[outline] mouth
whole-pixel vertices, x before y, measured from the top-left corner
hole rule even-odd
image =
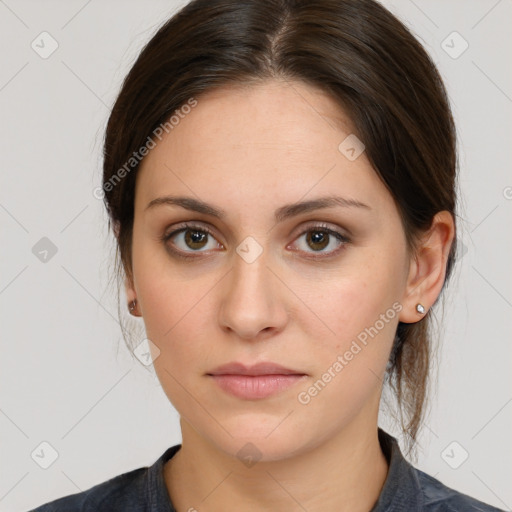
[[[262,362],[249,366],[247,366],[239,362],[233,362],[220,366],[213,370],[206,375],[234,375],[257,376],[280,375],[305,375],[304,372],[288,368],[285,367],[276,363],[268,362]]]
[[[206,374],[225,392],[240,399],[249,400],[256,400],[266,398],[279,393],[306,379],[308,375],[303,372],[281,366],[277,364],[268,362],[255,364],[249,367],[237,362],[223,365]]]

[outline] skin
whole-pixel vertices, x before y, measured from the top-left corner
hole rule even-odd
[[[389,468],[377,438],[377,419],[383,379],[398,321],[415,322],[423,317],[414,308],[419,301],[428,310],[442,290],[448,253],[454,236],[453,217],[447,212],[438,213],[415,254],[408,253],[401,219],[392,197],[375,173],[364,154],[351,162],[337,147],[355,129],[340,107],[321,91],[303,83],[272,80],[248,87],[222,88],[198,99],[198,104],[144,159],[137,175],[133,240],[133,274],[126,279],[127,300],[138,299],[135,315],[143,317],[148,338],[153,342],[154,368],[164,391],[179,414],[183,440],[181,450],[164,466],[164,479],[176,510],[225,511],[309,510],[368,511],[376,503]],[[217,366],[233,361],[248,363],[271,361],[307,374],[303,381],[269,398],[247,401],[227,394],[206,374]],[[364,329],[374,325],[397,301],[403,307],[308,404],[299,403],[297,395],[317,382]],[[366,203],[370,208],[338,206],[304,213],[276,223],[273,212],[284,205],[329,195],[336,195]],[[146,209],[150,200],[167,195],[186,196],[204,201],[227,212],[223,220],[169,204]],[[200,244],[186,243],[183,231],[164,243],[160,237],[179,228],[186,221],[213,230]],[[249,264],[235,250],[248,235],[256,239],[263,252]],[[344,245],[325,233],[323,245],[309,238],[320,222],[350,238]],[[236,453],[250,441],[262,456],[251,468],[242,463]],[[172,255],[171,247],[196,257],[187,261]]]

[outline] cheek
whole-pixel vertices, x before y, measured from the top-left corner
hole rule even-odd
[[[373,396],[378,396],[391,350],[401,309],[400,298],[403,268],[400,257],[400,252],[368,250],[358,254],[358,261],[347,267],[347,272],[328,280],[328,293],[318,293],[321,288],[310,288],[309,298],[305,301],[328,328],[317,329],[322,325],[309,314],[296,316],[303,319],[300,329],[308,333],[308,338],[314,343],[315,373],[311,381],[312,387],[300,388],[304,392],[303,399],[297,401],[314,417],[331,418],[335,425],[343,420],[343,411],[350,416]]]
[[[160,352],[154,362],[155,370],[160,373],[166,370],[181,380],[187,371],[189,378],[193,373],[198,374],[204,368],[208,368],[209,361],[200,340],[212,339],[207,335],[213,331],[212,320],[213,320],[210,295],[219,281],[219,276],[213,272],[205,272],[199,273],[191,271],[172,263],[165,251],[150,249],[141,251],[134,259],[134,272],[136,276],[137,293],[140,297],[144,323],[147,336],[156,346]]]
[[[180,279],[176,276],[163,278],[147,271],[145,282],[140,288],[144,301],[144,322],[147,336],[154,344],[157,357],[153,356],[153,363],[156,374],[167,397],[177,410],[186,415],[192,414],[195,419],[193,423],[201,419],[201,408],[191,407],[195,401],[190,397],[195,397],[200,400],[204,383],[203,373],[212,367],[212,359],[209,354],[211,336],[207,335],[212,332],[212,314],[208,307],[207,293],[215,284],[216,280],[205,278],[201,280]]]
[[[344,350],[347,344],[361,334],[376,324],[381,338],[392,338],[398,321],[397,306],[392,306],[400,300],[403,280],[401,260],[399,254],[389,257],[382,251],[362,251],[357,258],[357,262],[347,263],[344,271],[325,280],[322,286],[309,287],[309,294],[305,301],[329,329],[326,330],[325,345],[335,351]],[[304,290],[308,286],[304,282]],[[381,317],[387,313],[383,321]]]
[[[315,359],[315,371],[308,383],[299,389],[296,399],[297,410],[307,415],[310,427],[328,436],[342,425],[348,423],[363,407],[373,403],[377,411],[385,371],[393,341],[401,306],[384,282],[352,280],[346,280],[343,284],[333,288],[334,294],[317,301],[318,314],[335,333],[320,337],[305,323],[301,326],[302,330],[308,330],[310,342],[310,353]]]
[[[200,280],[182,280],[175,277],[171,279],[159,277],[155,279],[148,277],[140,288],[140,292],[143,299],[144,321],[148,337],[158,345],[161,350],[168,350],[172,347],[177,348],[184,344],[188,350],[193,350],[195,344],[190,341],[199,338],[198,334],[203,333],[203,337],[207,332],[206,325],[210,325],[211,331],[211,318],[205,310],[208,304],[206,297],[207,292],[214,286],[217,280],[206,278]]]
[[[329,326],[329,333],[323,336],[318,336],[318,332],[305,320],[300,329],[309,333],[308,337],[315,346],[315,377],[325,382],[334,394],[329,398],[329,393],[325,393],[325,399],[349,403],[354,399],[356,404],[362,397],[357,394],[366,394],[383,374],[388,360],[398,322],[398,315],[401,308],[399,301],[393,301],[386,287],[377,286],[375,282],[367,282],[362,285],[360,281],[348,281],[342,286],[337,287],[328,300],[322,299],[322,304],[317,303],[318,316]]]

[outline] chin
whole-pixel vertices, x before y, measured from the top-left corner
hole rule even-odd
[[[234,458],[239,459],[241,463],[249,467],[258,462],[268,462],[285,460],[301,452],[302,447],[293,439],[276,436],[274,439],[245,436],[245,437],[230,439],[223,439],[222,442],[216,443],[215,440],[209,440],[228,455]]]
[[[265,462],[285,460],[309,449],[317,442],[318,436],[313,432],[309,433],[304,427],[292,422],[287,423],[286,413],[278,417],[259,414],[248,414],[243,419],[239,416],[232,421],[220,421],[226,430],[222,429],[211,430],[211,425],[206,426],[206,430],[201,429],[201,434],[212,445],[233,458],[237,458],[244,462],[244,460]],[[246,465],[250,467],[250,463]]]

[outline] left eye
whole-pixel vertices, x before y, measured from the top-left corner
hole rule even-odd
[[[297,240],[299,240],[303,237],[305,237],[302,247],[313,249],[312,253],[319,253],[323,254],[327,253],[328,255],[336,253],[342,246],[349,242],[349,239],[345,236],[338,232],[325,227],[320,226],[311,228],[301,234]],[[299,248],[299,250],[304,250],[304,252],[310,252],[305,249]],[[323,250],[329,247],[331,247],[331,250]]]

